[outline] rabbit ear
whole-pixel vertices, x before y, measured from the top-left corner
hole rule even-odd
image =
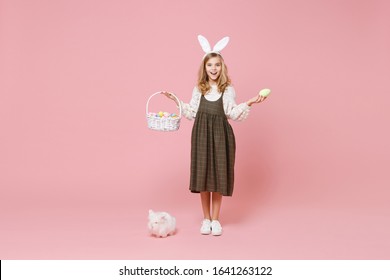
[[[229,41],[229,37],[224,37],[224,38],[217,42],[213,49],[213,52],[219,52],[224,49],[227,45]]]
[[[207,53],[211,52],[211,47],[208,41],[204,36],[200,35],[198,35],[198,40],[204,52]]]
[[[167,219],[167,218],[166,214],[164,214],[160,216],[159,219],[161,221],[166,221]]]

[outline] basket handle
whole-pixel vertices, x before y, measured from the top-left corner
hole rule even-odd
[[[175,94],[171,93],[175,98],[178,102],[179,106],[179,118],[181,118],[182,114],[182,108],[180,100],[179,100]],[[161,94],[161,91],[160,91],[158,92],[157,92],[151,95],[148,100],[146,106],[146,114],[148,114],[149,110],[148,110],[150,99],[151,101],[151,98],[158,94]]]

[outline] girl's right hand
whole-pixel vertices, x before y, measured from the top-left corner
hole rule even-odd
[[[173,100],[174,99],[175,99],[172,94],[172,93],[165,91],[161,91],[160,94],[162,94]]]
[[[161,91],[160,93],[164,95],[170,99],[175,101],[176,104],[179,105],[177,100],[172,93],[165,91]]]

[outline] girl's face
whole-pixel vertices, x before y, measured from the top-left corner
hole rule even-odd
[[[211,81],[216,82],[218,79],[221,73],[222,68],[222,64],[220,58],[218,57],[212,57],[207,61],[205,66],[207,75],[208,75],[209,81]]]

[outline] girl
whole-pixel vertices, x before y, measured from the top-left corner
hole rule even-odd
[[[235,143],[235,138],[232,128],[227,119],[239,121],[246,119],[252,104],[263,102],[266,98],[257,95],[246,102],[237,105],[235,101],[235,92],[228,74],[227,68],[220,52],[228,43],[229,38],[225,37],[215,45],[212,51],[207,41],[203,36],[199,35],[198,39],[203,49],[206,53],[199,69],[197,86],[193,89],[192,98],[189,104],[180,101],[183,115],[190,120],[195,119],[192,131],[191,142],[191,162],[190,191],[194,193],[200,193],[201,203],[204,217],[200,230],[201,234],[211,234],[217,236],[222,235],[222,227],[219,221],[220,210],[223,196],[232,196],[234,181]],[[168,92],[160,92],[163,94],[177,103],[176,99]]]

